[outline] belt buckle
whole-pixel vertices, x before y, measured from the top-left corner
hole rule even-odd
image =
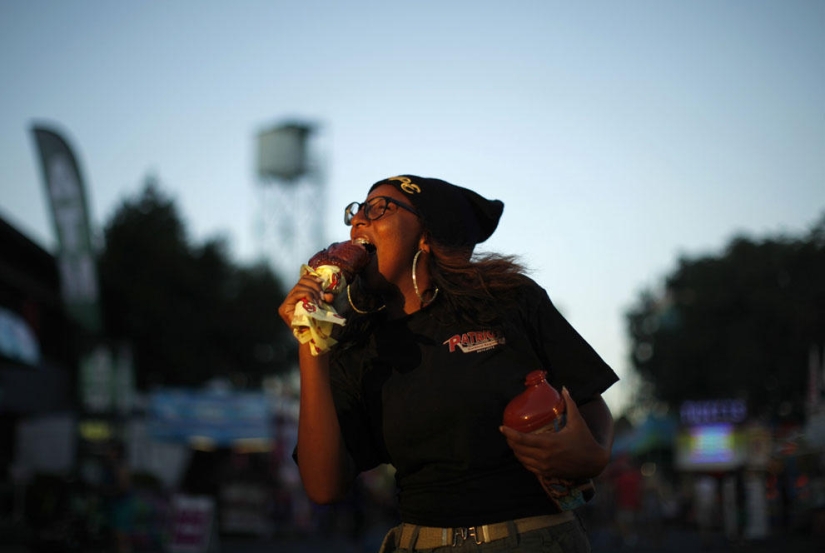
[[[453,541],[452,546],[457,547],[463,545],[465,541],[471,538],[478,545],[482,545],[484,541],[477,527],[471,527],[453,528]]]

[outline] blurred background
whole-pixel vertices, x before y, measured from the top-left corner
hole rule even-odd
[[[268,548],[377,550],[382,533],[395,522],[392,470],[384,466],[363,476],[350,501],[335,508],[314,506],[304,498],[293,461],[298,387],[293,339],[275,313],[304,260],[320,248],[348,236],[341,212],[380,178],[407,173],[442,178],[506,203],[499,230],[478,249],[518,255],[565,315],[622,378],[605,396],[618,423],[614,460],[597,483],[597,496],[583,511],[596,550],[771,549],[777,543],[819,544],[825,531],[825,48],[825,4],[816,0],[656,2],[417,2],[413,5],[372,2],[193,1],[124,3],[5,0],[0,12],[0,551],[243,551]]]

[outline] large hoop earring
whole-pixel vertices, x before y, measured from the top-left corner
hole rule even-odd
[[[417,263],[420,256],[423,252],[420,248],[415,255],[413,260],[412,269],[412,279],[414,287],[414,290],[421,303],[421,309],[427,306],[434,301],[439,291],[438,287],[436,286],[433,292],[431,297],[427,302],[424,298],[420,292],[417,281]]]
[[[348,285],[346,289],[347,296],[348,302],[351,308],[357,313],[363,315],[374,313],[376,313],[386,308],[386,304],[381,305],[378,309],[371,311],[362,310],[356,307],[353,302],[350,291],[351,285]]]

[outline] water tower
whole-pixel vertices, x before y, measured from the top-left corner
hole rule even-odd
[[[289,121],[261,131],[257,137],[258,218],[256,231],[261,255],[267,260],[286,286],[290,287],[297,280],[301,264],[306,262],[311,255],[326,245],[324,241],[325,193],[321,168],[318,160],[312,158],[309,147],[309,139],[316,129],[314,125],[305,122]]]

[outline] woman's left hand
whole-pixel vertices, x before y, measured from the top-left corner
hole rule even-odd
[[[502,426],[500,430],[517,457],[524,467],[539,476],[568,478],[573,479],[596,477],[605,468],[609,461],[612,442],[612,415],[601,397],[589,402],[580,410],[565,387],[562,392],[566,405],[566,425],[558,432],[550,431],[536,434],[520,432],[508,427]]]

